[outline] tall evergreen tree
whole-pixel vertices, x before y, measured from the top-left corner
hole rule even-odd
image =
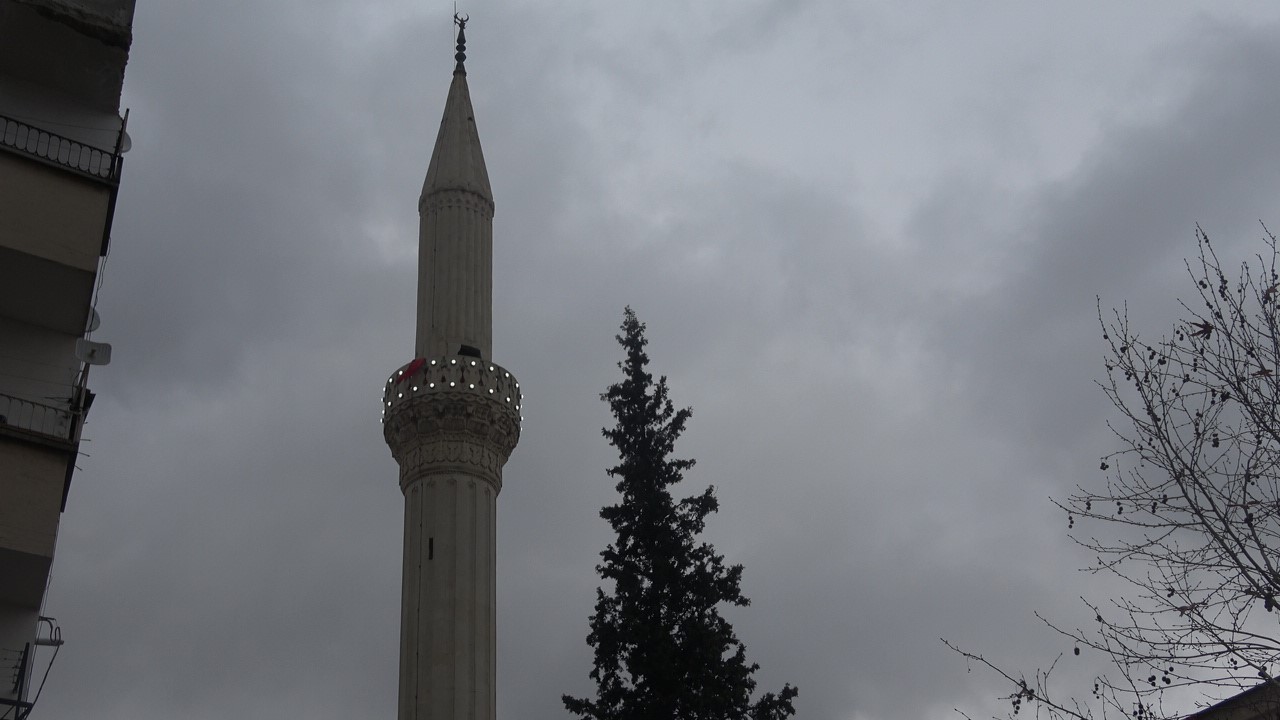
[[[798,691],[789,684],[752,702],[757,664],[746,662],[745,648],[718,610],[722,602],[743,607],[750,603],[740,592],[742,565],[727,566],[711,545],[698,540],[708,514],[719,510],[713,488],[676,502],[669,490],[695,462],[669,457],[691,414],[690,409],[674,410],[664,376],[655,383],[647,370],[645,328],[628,306],[618,339],[627,356],[619,365],[625,377],[601,396],[610,406],[618,424],[602,432],[619,453],[621,461],[607,472],[618,480],[619,503],[602,508],[601,515],[615,530],[616,540],[604,550],[597,571],[610,589],[599,588],[587,642],[594,648],[594,666],[589,675],[597,684],[596,698],[562,697],[568,711],[588,720],[783,720],[794,714],[792,702]]]

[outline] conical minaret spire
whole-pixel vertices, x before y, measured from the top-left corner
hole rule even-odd
[[[496,500],[501,489],[503,465],[519,440],[521,394],[514,376],[491,360],[492,229],[493,201],[466,81],[464,18],[456,18],[459,26],[455,71],[420,198],[419,276],[415,357],[388,377],[383,398],[384,436],[400,469],[399,483],[405,498],[405,513],[399,699],[399,720],[494,720],[496,711]]]
[[[416,356],[427,357],[456,353],[463,347],[471,354],[486,358],[491,355],[492,296],[492,240],[493,196],[477,130],[465,72],[465,19],[460,17],[455,70],[419,202],[420,226]]]

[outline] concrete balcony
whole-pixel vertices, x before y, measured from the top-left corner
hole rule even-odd
[[[79,337],[85,331],[96,274],[110,235],[121,165],[118,155],[0,115],[0,315]]]
[[[79,429],[78,413],[68,408],[49,405],[0,393],[0,431],[7,431],[11,435],[53,442],[58,445],[75,445]]]

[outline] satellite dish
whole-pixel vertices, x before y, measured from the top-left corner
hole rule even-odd
[[[100,316],[96,309],[90,308],[90,315],[85,333],[90,333],[98,329],[100,325]]]
[[[94,342],[79,337],[76,341],[75,352],[76,359],[91,365],[108,365],[111,358],[111,344]]]
[[[132,146],[131,138],[127,131],[122,131],[122,136],[120,139],[120,153],[122,154],[128,152]]]

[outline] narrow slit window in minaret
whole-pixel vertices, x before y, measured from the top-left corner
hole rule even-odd
[[[428,558],[429,560],[433,559],[433,538],[428,538]]]

